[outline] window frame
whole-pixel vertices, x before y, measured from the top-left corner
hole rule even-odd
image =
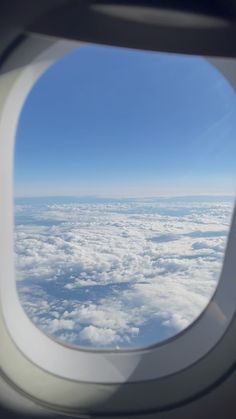
[[[236,330],[236,282],[233,277],[236,270],[236,259],[233,252],[236,247],[236,210],[234,210],[220,281],[210,302],[200,316],[185,330],[172,338],[152,347],[130,351],[101,351],[81,349],[67,346],[46,335],[33,324],[27,316],[20,303],[16,288],[13,253],[14,218],[13,213],[13,167],[14,145],[18,119],[26,97],[37,80],[50,65],[67,52],[79,47],[81,43],[69,41],[60,41],[37,36],[29,36],[9,58],[2,70],[0,81],[1,94],[0,111],[0,229],[2,235],[0,245],[0,327],[3,338],[3,348],[0,353],[0,359],[4,373],[26,393],[50,405],[63,407],[66,412],[88,405],[99,409],[102,400],[109,398],[119,390],[119,395],[109,408],[123,409],[122,397],[129,409],[151,409],[155,407],[175,403],[192,396],[219,378],[235,361],[234,345],[228,346],[227,339],[232,339]],[[208,60],[221,70],[228,79],[233,87],[236,88],[236,59],[215,58]],[[141,396],[135,406],[130,405],[134,396],[137,401],[137,394],[142,394],[144,384],[149,394],[145,401]],[[39,377],[44,377],[45,389],[41,388],[38,397]],[[56,394],[50,391],[53,380],[60,391]],[[215,366],[215,352],[221,361]],[[181,392],[177,390],[181,379]],[[14,362],[9,362],[9,353]],[[157,399],[157,390],[161,396]],[[36,381],[32,384],[34,374]],[[82,394],[78,398],[78,390]]]

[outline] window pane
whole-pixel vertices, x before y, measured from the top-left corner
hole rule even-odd
[[[220,275],[234,201],[236,175],[235,162],[236,106],[235,93],[223,76],[203,58],[162,53],[153,53],[90,45],[79,49],[59,60],[40,78],[29,95],[22,111],[17,133],[15,153],[15,239],[17,288],[20,300],[29,318],[46,333],[69,344],[98,349],[140,348],[155,344],[175,335],[188,326],[200,315],[215,291]]]

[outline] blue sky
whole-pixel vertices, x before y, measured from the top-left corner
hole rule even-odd
[[[79,195],[124,196],[185,195],[192,194],[234,194],[236,182],[236,95],[222,75],[203,58],[151,52],[143,52],[91,45],[83,47],[67,55],[50,68],[36,84],[27,99],[20,118],[17,133],[15,155],[15,196]]]

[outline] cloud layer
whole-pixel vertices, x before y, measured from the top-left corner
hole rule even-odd
[[[197,318],[207,304],[216,287],[220,274],[233,205],[232,199],[172,199],[157,199],[92,202],[47,204],[42,202],[16,206],[15,248],[16,252],[16,273],[19,295],[24,308],[32,321],[48,334],[69,343],[87,347],[110,348],[141,347],[157,343],[181,331]]]

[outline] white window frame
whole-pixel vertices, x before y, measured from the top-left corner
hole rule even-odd
[[[176,336],[161,343],[145,349],[130,351],[100,351],[74,348],[58,342],[45,334],[34,325],[27,316],[20,303],[16,288],[13,245],[14,220],[13,215],[13,165],[15,136],[20,113],[26,98],[36,81],[50,65],[66,53],[82,45],[77,42],[55,40],[42,37],[31,36],[21,44],[8,60],[2,70],[0,77],[0,227],[1,234],[0,249],[0,332],[2,339],[0,353],[0,360],[4,373],[26,393],[56,407],[58,405],[66,411],[89,404],[91,410],[91,397],[95,406],[99,406],[103,400],[108,398],[125,384],[119,394],[130,394],[131,399],[126,397],[126,407],[132,410],[131,402],[133,391],[138,395],[144,383],[149,393],[145,400],[141,397],[136,400],[136,409],[151,409],[159,405],[177,402],[181,399],[190,397],[219,378],[235,360],[235,352],[227,344],[227,339],[231,339],[236,331],[235,313],[236,309],[236,210],[234,213],[226,249],[224,262],[219,283],[211,300],[200,316],[188,327]],[[210,59],[209,61],[221,70],[235,89],[236,87],[236,59]],[[212,368],[216,348],[222,358],[216,367]],[[190,382],[182,381],[181,394],[178,388],[178,380],[190,374],[191,378]],[[31,377],[44,377],[45,388],[40,387],[37,378],[33,381]],[[49,382],[51,390],[53,379],[58,392],[48,391]],[[117,409],[123,409],[118,396]],[[204,377],[198,374],[204,368]],[[10,353],[12,357],[12,363],[8,361]],[[157,398],[157,389],[161,397]],[[116,404],[113,399],[113,409]]]

